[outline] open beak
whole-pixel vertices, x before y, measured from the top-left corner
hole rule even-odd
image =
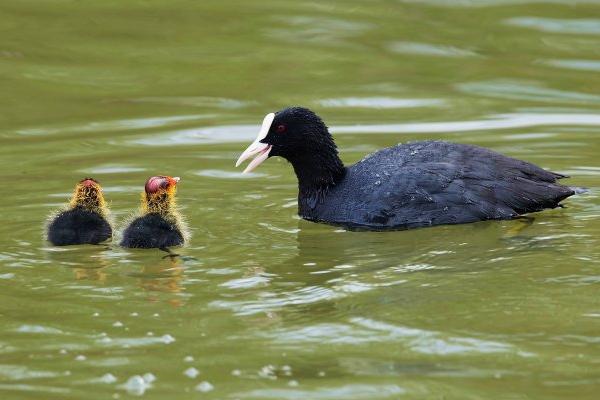
[[[273,121],[275,117],[275,113],[270,113],[265,116],[259,132],[253,143],[241,154],[236,163],[236,167],[240,165],[244,161],[252,156],[257,155],[247,166],[243,173],[246,173],[250,172],[267,159],[271,150],[272,146],[267,144],[259,142],[266,137]]]

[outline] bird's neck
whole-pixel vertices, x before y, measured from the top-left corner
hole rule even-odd
[[[72,199],[70,203],[71,208],[78,208],[82,209],[99,214],[103,217],[107,217],[109,213],[108,207],[107,207],[103,197],[99,194],[98,196],[88,196],[76,193],[76,194]]]
[[[181,214],[178,209],[174,192],[162,192],[150,194],[143,192],[142,197],[141,214],[157,214],[163,218],[166,221],[174,226],[183,236],[185,241],[188,241],[190,235],[184,218]]]
[[[299,201],[306,200],[312,209],[323,197],[331,187],[339,183],[345,175],[346,169],[343,164],[336,151],[328,153],[320,153],[316,152],[303,155],[295,158],[289,159],[297,176],[299,188]]]
[[[164,217],[168,217],[173,215],[175,210],[175,199],[166,192],[156,193],[151,194],[143,193],[142,196],[142,213],[155,213],[160,215]]]

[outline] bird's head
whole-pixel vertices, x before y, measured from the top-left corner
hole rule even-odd
[[[90,211],[93,211],[104,215],[108,213],[108,209],[99,182],[92,178],[85,178],[76,184],[70,203],[70,208],[80,207]]]
[[[327,127],[320,117],[307,108],[297,107],[290,107],[275,113],[266,114],[256,139],[240,156],[237,161],[236,166],[251,157],[255,156],[243,172],[247,173],[253,170],[268,158],[274,156],[280,156],[295,164],[305,161],[310,162],[320,159],[322,155],[326,156],[331,153],[337,156],[337,149]]]
[[[179,177],[161,176],[153,176],[148,179],[145,184],[145,189],[142,195],[142,208],[144,212],[165,214],[171,211],[175,205],[176,186],[180,179]]]

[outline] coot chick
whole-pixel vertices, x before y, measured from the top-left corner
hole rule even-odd
[[[142,194],[141,215],[137,217],[125,228],[120,245],[129,248],[158,248],[165,249],[169,247],[182,245],[188,240],[189,234],[184,221],[177,209],[175,200],[176,186],[180,179],[179,177],[155,176],[148,179],[145,185],[145,190]]]
[[[104,199],[100,184],[92,178],[85,178],[76,185],[73,195],[67,207],[57,212],[51,216],[47,228],[47,239],[54,245],[59,246],[83,244],[97,244],[112,237],[112,229],[109,220],[109,210]]]
[[[268,158],[274,156],[284,157],[292,164],[299,183],[298,206],[299,215],[307,220],[345,226],[352,229],[383,230],[404,229],[445,224],[456,224],[495,219],[511,219],[524,214],[558,207],[561,201],[575,193],[574,189],[557,183],[564,175],[548,171],[527,162],[511,158],[481,147],[438,141],[424,141],[398,145],[375,152],[354,165],[345,167],[338,155],[337,147],[324,122],[308,108],[292,107],[266,116],[256,139],[239,157],[236,166],[256,154],[244,172],[251,171]]]

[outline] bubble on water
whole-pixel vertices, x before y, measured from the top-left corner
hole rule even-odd
[[[68,351],[65,349],[60,349],[59,352],[61,354],[67,354]]]
[[[289,386],[291,387],[295,387],[299,386],[299,382],[295,380],[290,380],[288,383]]]
[[[258,374],[261,377],[274,380],[278,378],[275,374],[275,367],[272,365],[265,365],[267,366],[262,367]]]
[[[153,316],[155,317],[159,317],[159,313],[154,313]]]
[[[190,367],[184,371],[184,374],[190,378],[195,378],[201,373],[196,368],[192,367]]]
[[[78,361],[85,361],[86,359],[87,358],[83,355],[79,355],[75,357],[75,360]]]
[[[122,327],[123,325],[123,323],[119,321],[117,321],[113,323],[112,326],[115,327]]]
[[[319,377],[323,377],[327,374],[323,371],[319,371],[318,374]]]
[[[213,390],[214,388],[214,386],[210,383],[208,381],[204,381],[195,386],[195,390],[197,391],[204,392],[209,392]]]
[[[169,343],[175,342],[175,338],[169,334],[165,334],[160,338],[162,342],[166,344],[171,344]]]
[[[194,358],[190,355],[189,355],[185,357],[184,360],[186,362],[193,362],[194,360]]]
[[[97,317],[101,314],[97,312],[93,313],[94,318],[95,317]]]
[[[239,369],[235,369],[231,371],[231,375],[236,376],[241,376],[241,371]]]
[[[107,344],[112,342],[112,339],[109,337],[103,337],[97,341],[100,343]]]
[[[137,312],[134,312],[130,313],[130,316],[137,317],[139,314]]]
[[[138,375],[134,375],[128,379],[126,383],[122,386],[129,394],[136,395],[143,395],[147,389],[149,389],[151,386],[150,382],[147,382],[142,376]]]
[[[106,373],[101,377],[99,378],[99,382],[108,384],[115,383],[117,380],[117,378],[113,375],[110,373]]]
[[[154,333],[150,331],[145,334],[148,336],[154,336]]]
[[[148,383],[151,383],[155,381],[156,380],[156,376],[153,374],[149,372],[148,372],[143,375],[143,379]]]

